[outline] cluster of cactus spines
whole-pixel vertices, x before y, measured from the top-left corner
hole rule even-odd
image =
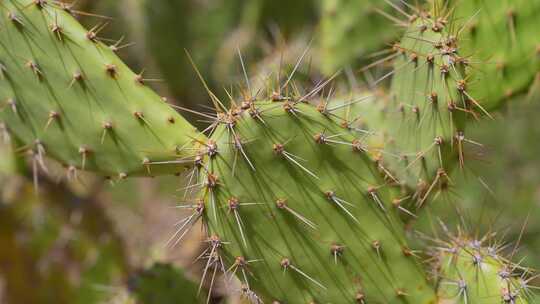
[[[449,5],[454,10],[453,19],[463,21],[463,26],[458,33],[462,40],[462,48],[466,54],[472,54],[475,58],[471,63],[474,68],[471,71],[473,80],[470,86],[471,93],[479,99],[486,108],[491,109],[499,106],[510,97],[526,92],[532,83],[537,91],[540,84],[538,76],[540,72],[540,40],[539,35],[540,21],[537,17],[540,13],[540,2],[523,0],[515,1],[496,0],[492,1],[474,0],[470,1],[449,1]]]
[[[397,196],[387,184],[395,180],[379,159],[373,157],[358,131],[343,116],[342,109],[360,101],[354,100],[337,107],[325,101],[316,106],[308,104],[329,82],[325,80],[306,94],[300,94],[290,75],[277,91],[264,99],[254,98],[251,94],[227,108],[211,93],[217,112],[215,116],[201,113],[212,122],[208,130],[209,138],[199,133],[144,85],[144,78],[131,72],[113,53],[121,46],[106,47],[97,37],[102,24],[87,32],[72,17],[69,7],[58,2],[39,0],[11,0],[0,3],[2,22],[0,34],[1,98],[7,101],[0,115],[14,136],[23,141],[38,164],[46,152],[70,168],[83,168],[121,177],[138,174],[177,173],[183,165],[192,167],[188,191],[190,215],[181,222],[171,242],[178,243],[198,221],[202,221],[207,232],[206,249],[200,256],[205,265],[201,284],[207,283],[211,293],[217,277],[235,275],[241,281],[241,293],[253,303],[442,303],[447,293],[443,287],[437,295],[417,261],[417,253],[407,245],[403,225],[398,216],[404,210],[399,203],[407,197]],[[401,43],[394,45],[396,61],[386,131],[390,141],[378,152],[390,155],[384,158],[400,180],[411,186],[425,179],[431,184],[418,198],[423,204],[433,186],[443,182],[454,158],[463,163],[463,145],[469,141],[463,133],[467,116],[489,115],[469,92],[467,68],[468,60],[460,54],[458,30],[451,28],[443,11],[411,15],[411,25]],[[489,249],[471,248],[469,243],[459,243],[458,260],[462,261],[470,250],[490,254]],[[453,265],[460,270],[444,270],[444,276],[455,277],[455,273],[470,273],[465,261]],[[492,277],[489,285],[481,287],[480,296],[501,291]],[[483,265],[504,265],[498,259],[491,257]],[[508,289],[511,303],[514,296],[520,296],[521,289]]]
[[[144,75],[134,73],[114,54],[123,46],[118,44],[107,46],[100,41],[99,33],[105,24],[101,23],[87,31],[71,16],[73,12],[68,5],[51,1],[14,0],[1,2],[0,9],[2,22],[0,36],[2,43],[0,50],[1,71],[0,82],[1,119],[9,126],[9,131],[25,144],[23,148],[40,164],[45,154],[51,155],[65,165],[69,172],[84,169],[98,171],[106,175],[123,178],[129,175],[173,174],[181,170],[177,163],[151,166],[152,163],[166,162],[191,155],[190,145],[198,136],[195,129],[165,103],[161,98],[146,87]]]
[[[391,197],[374,161],[366,154],[355,133],[335,124],[329,117],[332,110],[320,111],[315,107],[299,102],[303,98],[273,95],[273,99],[247,102],[224,113],[211,137],[211,143],[205,152],[205,164],[197,184],[202,188],[193,204],[193,213],[186,221],[186,228],[201,217],[208,226],[208,248],[203,256],[207,270],[203,279],[211,280],[213,271],[224,272],[227,268],[240,276],[247,296],[284,303],[325,302],[339,302],[428,303],[434,300],[434,294],[417,264],[414,251],[406,244],[402,225],[396,215],[399,211],[390,203]]]
[[[433,10],[429,12],[421,12],[410,16],[411,23],[402,40],[393,46],[394,54],[390,57],[395,57],[394,70],[386,75],[392,75],[390,102],[384,127],[386,139],[385,149],[390,156],[385,157],[386,162],[403,184],[417,189],[415,196],[421,206],[435,188],[448,182],[448,172],[459,162],[462,167],[465,160],[464,150],[466,145],[474,142],[466,137],[465,129],[468,120],[484,115],[491,116],[469,92],[468,58],[461,54],[460,49],[461,40],[454,22],[449,21],[445,10]]]
[[[450,235],[447,241],[438,240],[432,253],[433,271],[438,287],[438,297],[442,303],[460,304],[475,303],[479,304],[498,303],[513,304],[528,303],[533,293],[529,284],[531,279],[529,270],[518,264],[514,264],[502,255],[502,251],[509,246],[498,240],[495,234],[487,235],[481,238],[472,238],[461,232],[457,235]]]

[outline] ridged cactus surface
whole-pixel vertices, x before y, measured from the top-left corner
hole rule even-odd
[[[232,268],[246,288],[246,295],[253,297],[257,296],[265,302],[296,303],[320,302],[325,303],[434,303],[434,294],[416,260],[413,250],[407,246],[401,222],[396,216],[397,211],[390,203],[391,198],[375,164],[363,150],[355,134],[335,124],[324,111],[320,112],[312,106],[290,101],[260,101],[246,104],[244,109],[234,109],[226,115],[211,137],[212,142],[204,152],[207,163],[198,182],[203,188],[193,206],[193,217],[203,217],[209,228],[208,248],[205,255],[208,271],[205,279],[209,281],[213,271]]]
[[[470,87],[471,93],[479,99],[486,108],[497,108],[509,97],[525,93],[532,89],[538,91],[540,84],[540,19],[540,2],[524,0],[513,1],[499,0],[490,1],[482,0],[472,0],[470,1],[449,1],[455,8],[452,19],[460,20],[463,25],[457,29],[457,33],[463,40],[462,46],[465,54],[474,58],[471,63],[473,67]]]
[[[448,24],[442,12],[419,16],[408,28],[399,44],[393,46],[396,58],[392,73],[391,102],[387,111],[387,120],[384,126],[387,138],[386,148],[389,155],[385,157],[391,168],[402,182],[410,186],[415,186],[421,181],[431,181],[436,178],[445,179],[449,169],[453,167],[457,159],[463,162],[463,150],[466,122],[469,116],[482,115],[482,108],[469,92],[465,58],[461,55],[459,47],[460,41]]]
[[[83,169],[98,171],[106,175],[123,177],[134,174],[145,174],[150,175],[164,173],[172,174],[181,170],[178,165],[163,165],[150,167],[150,162],[173,160],[191,154],[185,149],[198,135],[192,127],[153,92],[144,85],[144,76],[133,73],[114,53],[114,46],[109,47],[100,41],[99,33],[103,23],[87,31],[70,15],[69,6],[53,2],[24,0],[2,1],[0,8],[2,19],[0,58],[0,97],[2,109],[0,116],[6,123],[10,131],[25,144],[24,148],[32,152],[40,161],[45,154],[51,155],[72,170]]]
[[[490,237],[477,239],[461,236],[457,236],[445,243],[440,244],[434,255],[436,266],[435,273],[438,278],[438,295],[443,303],[463,304],[470,303],[482,304],[501,303],[510,303],[514,304],[535,303],[529,301],[531,291],[528,285],[528,271],[521,266],[513,264],[500,254],[504,246]]]

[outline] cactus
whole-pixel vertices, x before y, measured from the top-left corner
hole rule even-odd
[[[471,63],[474,68],[472,70],[470,90],[472,95],[476,96],[487,109],[499,107],[508,97],[515,96],[528,91],[532,84],[537,89],[540,84],[536,78],[540,72],[540,38],[538,38],[540,21],[537,17],[540,13],[540,3],[536,1],[506,1],[502,0],[490,1],[472,0],[474,1],[450,1],[450,6],[455,5],[454,20],[466,20],[459,29],[459,33],[463,41],[462,47],[465,54],[471,54],[475,57],[475,61]]]
[[[144,78],[130,71],[113,53],[118,46],[107,47],[98,40],[100,25],[88,32],[71,17],[69,7],[52,1],[8,0],[0,4],[0,15],[5,16],[0,33],[1,97],[6,102],[1,115],[13,137],[23,142],[35,162],[41,164],[45,153],[57,159],[71,170],[78,168],[123,178],[133,175],[175,174],[188,167],[187,205],[190,215],[179,223],[170,243],[178,244],[199,221],[207,232],[206,248],[199,258],[205,265],[201,283],[213,288],[217,277],[235,275],[241,283],[241,294],[253,303],[271,302],[278,303],[443,303],[452,291],[442,287],[437,291],[429,281],[418,261],[419,254],[409,246],[401,218],[401,196],[387,185],[396,181],[360,138],[359,133],[343,115],[344,106],[333,107],[331,102],[322,102],[315,106],[309,104],[332,79],[317,84],[314,89],[301,94],[302,88],[291,81],[294,72],[269,96],[253,96],[248,79],[240,102],[231,96],[228,108],[208,89],[217,114],[197,113],[210,121],[210,127],[200,133],[144,85]],[[447,24],[445,12],[435,9],[433,13],[416,15],[400,44],[395,45],[396,60],[385,129],[390,139],[382,151],[398,157],[389,161],[390,168],[408,185],[414,187],[419,179],[439,181],[453,165],[452,159],[463,161],[464,128],[469,116],[490,115],[469,92],[467,61],[458,52],[459,39]],[[451,268],[441,268],[442,276],[454,277],[459,273],[471,274],[466,258],[467,249],[485,253],[484,249],[471,248],[466,241],[455,256],[449,258],[443,250],[437,256],[441,261],[458,260]],[[500,292],[501,280],[493,275],[505,264],[491,256],[486,262],[489,285],[480,285],[474,299]],[[140,299],[155,300],[146,296],[153,283],[144,275],[137,287]],[[178,275],[170,269],[157,267],[166,277]],[[401,156],[411,154],[405,165]],[[512,299],[515,291],[508,289]]]
[[[183,148],[198,136],[194,129],[180,116],[163,102],[160,97],[144,86],[144,76],[133,73],[114,54],[115,46],[109,47],[100,42],[98,36],[101,25],[87,31],[69,15],[69,7],[63,4],[25,1],[6,1],[0,8],[1,15],[5,16],[0,37],[3,46],[0,51],[1,63],[0,98],[3,110],[0,116],[6,123],[11,131],[40,162],[45,153],[62,162],[70,170],[82,169],[97,170],[106,175],[124,177],[128,175],[145,174],[150,175],[164,173],[170,174],[180,171],[178,165],[164,165],[151,169],[149,163],[171,160],[190,154]]]
[[[540,176],[535,168],[539,166],[537,156],[540,151],[540,147],[530,139],[540,137],[540,129],[534,118],[540,109],[538,102],[526,103],[526,95],[510,101],[511,107],[494,121],[483,121],[471,129],[470,136],[483,144],[484,148],[473,152],[480,156],[480,161],[470,162],[467,174],[463,175],[456,171],[451,177],[453,183],[451,188],[438,190],[439,195],[429,203],[429,213],[435,215],[451,227],[459,223],[471,230],[481,227],[504,227],[507,240],[519,239],[522,222],[529,217],[527,228],[520,244],[520,249],[516,255],[515,261],[528,256],[535,256],[540,245],[533,234],[540,229],[539,221],[533,220],[540,216],[540,210],[536,206],[538,202],[538,187]],[[415,224],[415,229],[426,232],[431,231],[430,217],[422,217]],[[536,269],[540,267],[539,259],[527,259],[527,265]]]
[[[479,239],[470,238],[462,235],[458,235],[445,242],[440,242],[433,254],[435,274],[438,280],[438,294],[441,302],[458,304],[473,303],[483,304],[494,303],[527,303],[531,291],[528,285],[528,270],[519,265],[515,265],[500,255],[500,251],[505,245],[500,243],[492,235]]]
[[[224,265],[232,264],[237,273],[246,273],[241,283],[257,292],[260,298],[294,303],[314,301],[329,302],[354,302],[356,298],[363,298],[367,301],[398,303],[405,297],[416,303],[429,303],[434,297],[423,277],[422,271],[415,265],[412,249],[408,248],[401,228],[383,181],[378,177],[376,165],[365,155],[354,134],[331,122],[325,115],[332,112],[319,112],[312,106],[290,101],[275,102],[259,101],[246,106],[246,111],[233,112],[213,134],[213,145],[207,149],[208,164],[199,181],[203,189],[193,207],[193,217],[203,217],[209,229],[207,272],[223,269]],[[352,231],[350,236],[341,235],[339,231]]]
[[[391,102],[387,111],[387,119],[385,130],[388,138],[385,148],[391,156],[386,158],[389,166],[403,183],[414,188],[421,180],[430,182],[436,179],[446,179],[447,172],[453,167],[457,159],[463,162],[464,133],[468,116],[476,115],[474,111],[483,109],[469,92],[467,85],[468,77],[465,58],[460,55],[459,44],[460,40],[455,36],[444,18],[444,12],[437,12],[432,16],[427,14],[418,17],[412,22],[400,43],[393,46],[396,57],[394,65],[391,92]]]

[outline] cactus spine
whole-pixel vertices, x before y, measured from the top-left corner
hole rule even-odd
[[[103,23],[87,31],[71,16],[69,6],[46,1],[3,1],[0,10],[2,21],[0,57],[0,97],[2,110],[0,116],[10,130],[40,162],[46,153],[61,161],[69,170],[84,169],[98,171],[106,175],[122,177],[133,175],[173,174],[181,170],[177,164],[150,167],[150,163],[174,160],[190,154],[185,147],[200,135],[187,122],[144,85],[144,75],[134,73],[113,53],[120,45],[106,46],[97,38]]]

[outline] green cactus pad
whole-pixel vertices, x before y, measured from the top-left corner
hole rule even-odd
[[[512,264],[500,255],[501,245],[496,243],[485,245],[486,239],[478,240],[461,237],[457,237],[439,247],[435,252],[436,267],[435,272],[439,281],[438,293],[441,303],[456,304],[483,304],[502,303],[523,304],[536,302],[529,302],[529,297],[532,292],[527,285],[527,279],[528,271],[520,266]]]
[[[186,225],[202,216],[209,230],[208,248],[202,256],[206,264],[204,280],[209,283],[217,272],[234,273],[241,279],[243,295],[255,302],[313,303],[434,303],[435,298],[422,270],[416,263],[414,253],[406,244],[402,225],[392,204],[384,181],[380,178],[376,163],[370,159],[353,133],[333,122],[329,113],[308,105],[291,101],[284,97],[274,96],[274,101],[247,102],[223,116],[201,155],[206,159],[206,164],[199,167],[201,172],[198,184],[202,189],[193,205],[193,214],[185,221]]]
[[[0,118],[4,120],[9,130],[40,158],[46,153],[61,161],[66,167],[93,170],[108,175],[124,177],[137,174],[152,175],[166,173],[171,174],[181,170],[181,166],[174,164],[170,165],[150,166],[152,162],[169,161],[189,156],[191,152],[185,149],[198,135],[192,127],[145,85],[143,76],[134,74],[114,53],[115,48],[104,45],[98,37],[101,24],[87,32],[70,14],[69,6],[50,1],[10,0],[1,2],[0,9],[1,22],[0,39]]]
[[[463,41],[463,53],[475,56],[472,72],[471,93],[478,98],[485,107],[489,109],[500,106],[508,97],[528,91],[528,87],[533,83],[538,89],[539,83],[534,83],[534,77],[540,73],[540,14],[540,2],[525,0],[510,1],[504,0],[472,0],[468,1],[456,1],[454,19],[460,24],[459,33]]]
[[[406,32],[401,42],[393,47],[396,53],[391,90],[391,102],[387,111],[387,123],[385,127],[387,138],[386,151],[390,156],[384,158],[401,182],[413,188],[422,183],[437,184],[445,180],[448,172],[459,161],[462,165],[464,161],[463,147],[469,143],[465,133],[467,119],[484,115],[488,115],[468,90],[467,59],[461,55],[459,47],[460,41],[444,17],[440,17],[436,14],[432,15],[426,13],[413,22]],[[422,203],[428,193],[419,196]]]

